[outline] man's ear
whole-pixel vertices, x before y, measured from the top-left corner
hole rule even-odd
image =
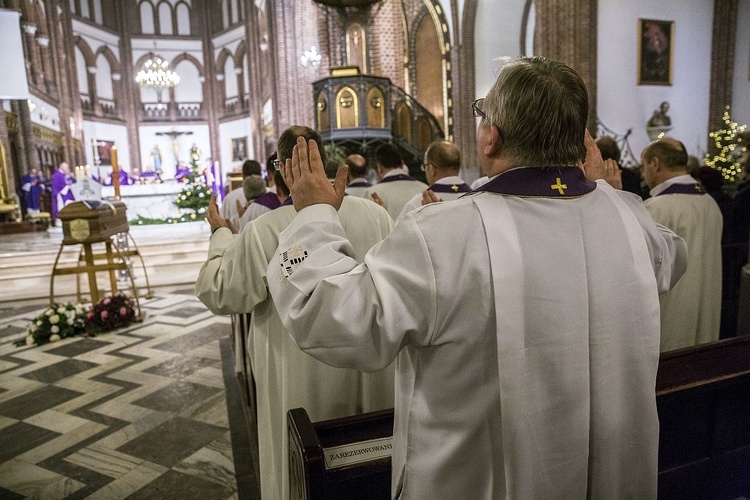
[[[487,139],[483,146],[483,150],[484,154],[488,157],[495,157],[499,155],[502,151],[504,146],[501,139],[500,135],[499,130],[496,125],[492,124],[488,124],[489,128],[488,132],[485,136]]]

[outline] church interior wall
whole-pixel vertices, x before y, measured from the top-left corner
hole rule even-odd
[[[256,148],[253,142],[253,136],[251,122],[249,119],[244,118],[236,120],[224,122],[219,124],[219,144],[222,169],[225,173],[242,167],[242,160],[233,161],[232,139],[247,138],[247,159],[255,159],[265,165],[265,158],[256,158],[255,155]]]
[[[476,98],[485,96],[496,80],[497,71],[501,64],[498,58],[507,57],[518,57],[520,53],[520,38],[525,0],[508,0],[500,2],[489,0],[478,0],[474,31],[475,52],[474,56],[475,66],[475,78]]]
[[[142,171],[146,171],[149,163],[154,164],[150,159],[154,146],[158,146],[162,163],[163,179],[172,179],[176,173],[176,165],[172,139],[163,135],[155,135],[159,132],[183,132],[184,134],[177,136],[176,141],[178,148],[177,160],[188,165],[190,164],[190,150],[194,143],[201,152],[201,162],[211,154],[209,129],[208,125],[197,125],[147,126],[142,125],[139,127],[140,151],[142,165],[140,167]]]
[[[88,120],[84,120],[83,125],[83,131],[86,142],[84,149],[85,163],[92,166],[95,165],[92,141],[112,141],[117,143],[118,147],[118,162],[125,170],[129,171],[132,169],[128,145],[128,133],[125,125],[106,123]]]
[[[43,126],[56,131],[60,131],[60,116],[59,109],[55,106],[35,96],[31,96],[29,100],[30,102],[30,115],[32,123]]]
[[[668,134],[683,141],[689,153],[700,157],[707,149],[713,6],[713,2],[691,2],[688,9],[682,0],[666,0],[659,2],[644,0],[600,0],[598,15],[598,115],[606,126],[621,134],[633,127],[630,145],[637,156],[649,141],[645,125],[663,100],[670,103],[669,114],[673,128]],[[638,18],[674,21],[674,60],[672,85],[637,85],[638,31]]]
[[[738,13],[735,49],[735,68],[733,82],[733,100],[731,112],[731,116],[734,121],[743,124],[750,124],[750,28],[750,0],[740,0],[738,6]]]

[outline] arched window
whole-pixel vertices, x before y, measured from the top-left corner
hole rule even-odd
[[[224,65],[225,85],[225,95],[227,100],[238,97],[237,79],[235,72],[235,67],[233,59],[230,57],[228,57]]]
[[[231,0],[231,25],[236,25],[239,21],[239,13],[238,0]]]
[[[76,46],[74,50],[75,54],[76,64],[76,70],[78,82],[78,88],[80,93],[88,95],[89,91],[88,79],[87,64],[83,53],[80,48]]]
[[[102,9],[102,5],[101,0],[94,0],[94,21],[99,24],[103,24]]]
[[[141,30],[142,34],[155,34],[154,13],[154,9],[152,4],[148,1],[143,1],[140,5]]]
[[[358,126],[359,118],[359,105],[356,93],[350,87],[343,87],[338,93],[336,99],[336,110],[337,128],[353,128]]]
[[[170,35],[174,34],[173,28],[172,11],[172,7],[168,2],[164,1],[158,5],[158,14],[159,30],[160,34],[165,35]]]
[[[418,25],[415,39],[416,89],[418,102],[437,118],[438,122],[442,124],[445,113],[443,106],[443,79],[443,56],[434,20],[430,15],[425,15]]]
[[[187,4],[181,2],[176,5],[177,25],[177,30],[179,35],[191,35],[190,16],[190,10]]]
[[[97,89],[97,97],[110,100],[114,98],[111,69],[110,65],[106,58],[103,54],[100,54],[96,62],[97,71],[95,77]]]
[[[229,0],[222,0],[222,27],[226,29],[230,24],[230,15]]]
[[[203,92],[201,79],[199,70],[191,61],[183,60],[176,65],[174,71],[180,75],[180,84],[174,88],[175,100],[178,103],[202,103],[203,99]]]
[[[80,10],[80,15],[85,18],[90,18],[90,11],[88,2],[87,0],[85,1],[80,2],[81,12]]]

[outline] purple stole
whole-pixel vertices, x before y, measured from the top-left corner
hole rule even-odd
[[[366,181],[355,181],[348,185],[347,188],[350,187],[370,187],[373,185],[372,184]]]
[[[428,189],[434,192],[439,193],[462,193],[471,192],[470,186],[464,183],[458,184],[442,184],[436,183],[429,187]]]
[[[573,198],[582,196],[591,192],[596,188],[596,183],[586,178],[582,170],[577,167],[520,167],[503,172],[487,183],[477,188],[475,192],[488,192],[523,197],[566,198]]]
[[[281,206],[289,206],[293,205],[293,201],[291,196],[288,196],[282,204],[281,202]]]
[[[254,199],[253,202],[261,205],[271,210],[275,209],[282,205],[279,201],[277,195],[274,193],[265,192],[267,193],[262,194]]]
[[[699,183],[692,184],[673,184],[668,187],[664,190],[655,196],[658,196],[670,194],[685,194],[694,195],[705,194],[705,191]]]
[[[52,219],[56,219],[59,211],[65,206],[66,202],[75,200],[72,190],[68,190],[67,194],[61,195],[61,191],[71,184],[75,183],[75,179],[59,170],[56,170],[53,175],[51,180],[52,202]]]
[[[379,184],[396,181],[404,181],[402,180],[411,181],[416,181],[418,180],[406,174],[399,174],[397,175],[396,175],[385,177],[379,181]]]

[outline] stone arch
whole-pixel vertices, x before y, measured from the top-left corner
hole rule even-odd
[[[198,70],[200,77],[205,77],[205,70],[204,66],[197,58],[190,54],[183,52],[172,59],[169,65],[173,68],[183,61],[188,61],[194,64]]]
[[[99,55],[103,55],[107,60],[111,68],[113,73],[119,73],[121,70],[120,63],[115,54],[111,49],[111,48],[103,44],[96,52],[93,57],[98,58]]]
[[[173,11],[173,24],[175,27],[175,33],[182,36],[188,36],[192,34],[192,28],[191,23],[192,13],[189,4],[183,0],[179,0],[175,5]],[[186,12],[187,19],[186,20],[186,27],[181,22],[181,13]]]
[[[96,55],[88,44],[83,38],[79,36],[75,36],[73,40],[75,46],[79,48],[84,56],[86,63],[87,67],[91,66],[95,66]]]

